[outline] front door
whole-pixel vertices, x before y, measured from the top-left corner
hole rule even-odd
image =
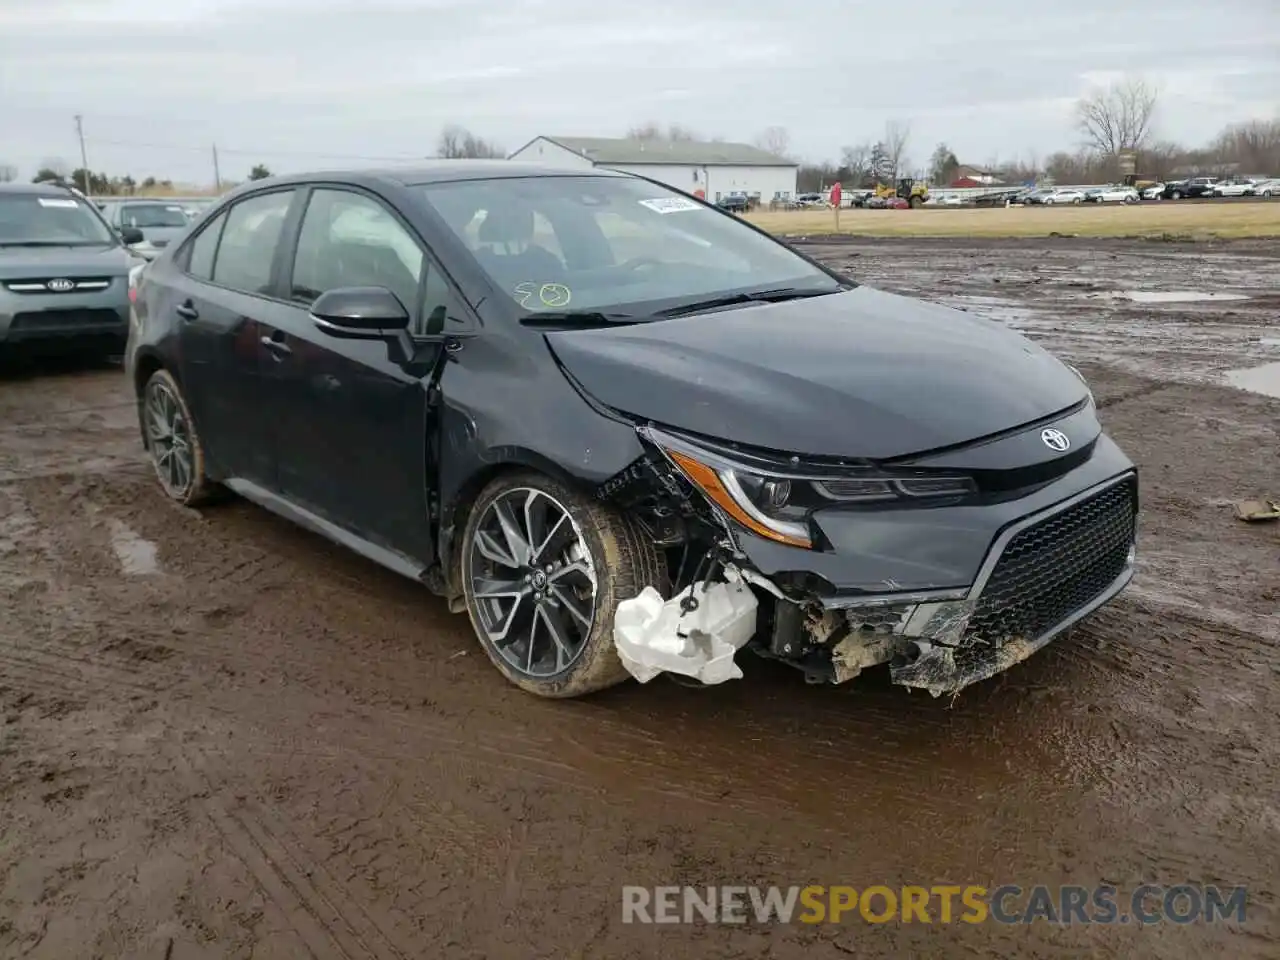
[[[436,479],[431,461],[429,400],[432,371],[443,341],[421,327],[435,314],[441,277],[432,277],[424,247],[379,198],[350,189],[322,187],[311,191],[298,233],[295,256],[285,276],[292,303],[273,312],[262,332],[261,363],[275,438],[278,485],[283,496],[367,540],[427,565],[434,557],[434,544],[427,499]],[[394,356],[385,342],[333,338],[319,329],[310,318],[310,304],[326,290],[355,286],[379,286],[392,290],[412,315],[417,349],[412,363]]]

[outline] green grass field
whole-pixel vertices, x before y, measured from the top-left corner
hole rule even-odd
[[[1268,202],[1181,203],[1172,201],[1129,206],[1121,204],[1046,207],[1042,206],[950,209],[881,210],[841,209],[838,230],[833,210],[760,212],[745,215],[749,221],[775,234],[786,236],[812,236],[835,235],[925,237],[1044,237],[1054,234],[1085,237],[1172,237],[1194,239],[1280,237],[1280,199]]]

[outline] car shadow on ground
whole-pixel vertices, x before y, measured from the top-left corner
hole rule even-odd
[[[123,370],[123,358],[118,350],[105,352],[95,349],[50,352],[8,348],[0,352],[0,380],[5,382],[72,376],[101,372],[105,370]]]

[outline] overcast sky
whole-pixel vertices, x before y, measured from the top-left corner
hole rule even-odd
[[[219,144],[223,178],[242,179],[252,164],[265,161],[275,172],[429,156],[442,125],[456,121],[512,150],[538,134],[621,136],[628,126],[653,119],[748,143],[770,124],[788,128],[793,151],[807,159],[837,159],[841,145],[877,138],[890,118],[911,123],[911,159],[921,166],[941,139],[965,162],[978,163],[1075,146],[1071,105],[1086,89],[1129,71],[1158,84],[1163,92],[1155,130],[1157,137],[1202,143],[1229,121],[1280,115],[1280,1],[1270,0],[1084,0],[1051,4],[1012,0],[919,0],[898,6],[850,0],[652,0],[644,3],[553,0],[0,0],[0,163],[15,164],[28,179],[46,157],[80,165],[73,116],[82,113],[91,168],[113,174],[153,175],[191,182],[212,181],[211,143]]]

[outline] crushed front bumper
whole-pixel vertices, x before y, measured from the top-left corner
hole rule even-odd
[[[1017,519],[1007,520],[1000,509],[992,513],[1002,524],[986,539],[984,551],[962,587],[915,582],[910,589],[838,589],[813,597],[812,606],[820,610],[816,638],[830,646],[832,680],[843,683],[867,667],[888,661],[893,682],[937,694],[954,694],[1023,660],[1120,593],[1133,577],[1139,480],[1131,465],[1113,445],[1103,451],[1113,467],[1121,461],[1125,469],[1081,488],[1078,470],[1038,493],[1005,506],[1022,509]],[[927,569],[942,557],[956,558],[956,543],[931,547],[921,542],[914,525],[906,541],[863,539],[859,556],[846,569],[861,569],[878,554],[903,568]],[[980,528],[970,516],[959,522],[944,509],[934,517],[936,538],[970,537]],[[788,579],[789,571],[764,565],[751,537],[741,547],[763,575]],[[824,570],[831,574],[840,558],[827,554]],[[1059,483],[1070,483],[1076,490],[1065,497]],[[872,529],[883,530],[887,520],[880,520]]]

